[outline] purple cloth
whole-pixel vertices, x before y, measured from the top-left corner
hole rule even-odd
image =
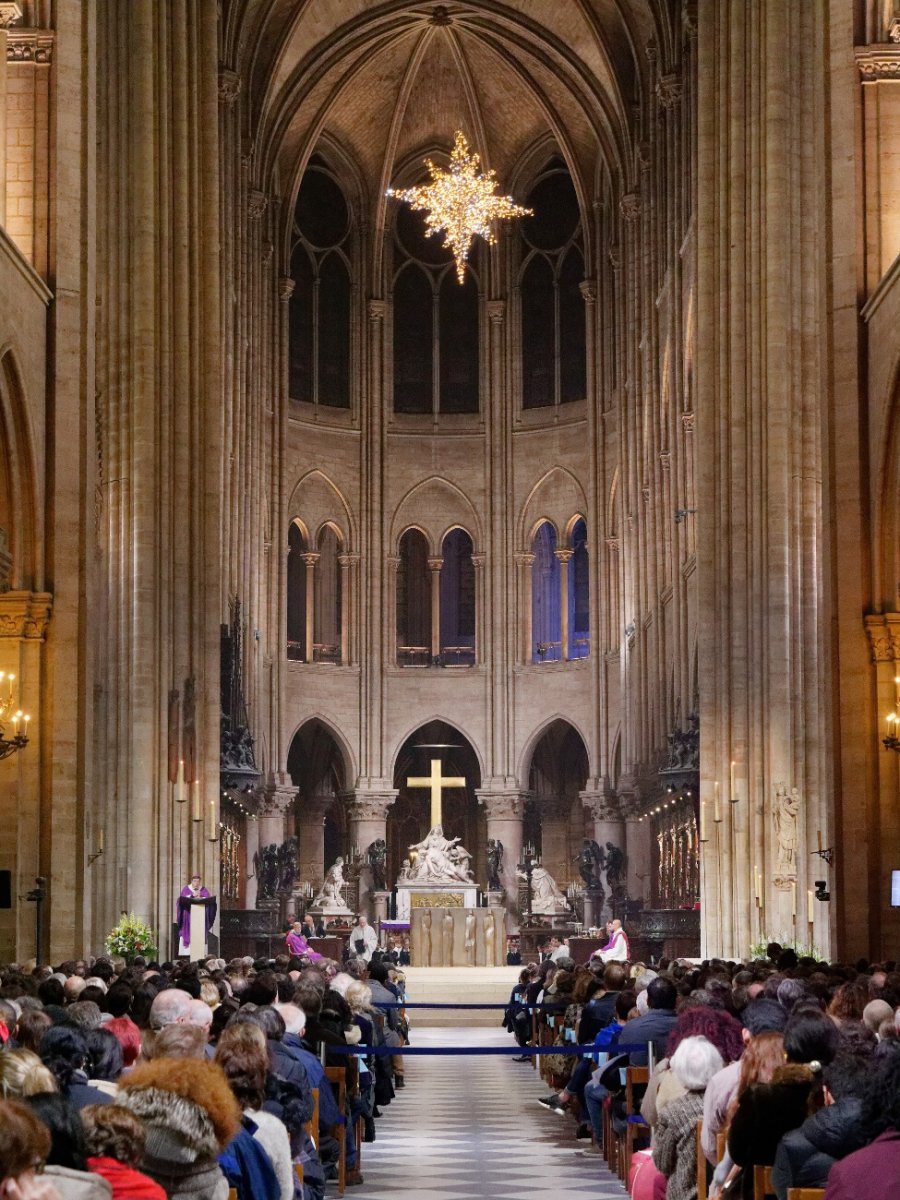
[[[287,934],[286,941],[288,952],[293,956],[306,956],[312,961],[320,961],[323,956],[311,949],[305,937],[301,934],[297,933],[292,930]]]
[[[196,897],[189,884],[181,890],[179,898],[177,917],[180,938],[186,947],[190,942],[190,905],[181,902],[182,900]],[[216,913],[216,905],[208,905],[206,909],[206,931],[207,939]],[[196,895],[202,898],[208,898],[212,895],[204,885]]]

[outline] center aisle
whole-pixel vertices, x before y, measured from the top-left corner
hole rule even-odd
[[[597,1200],[621,1200],[627,1193],[598,1152],[574,1138],[574,1122],[544,1109],[536,1100],[548,1091],[530,1065],[513,1062],[510,1056],[410,1056],[405,1060],[406,1084],[376,1122],[377,1140],[362,1147],[363,1186],[353,1192],[364,1200],[520,1200],[524,1197],[589,1196]],[[414,1028],[411,1043],[418,1047],[444,1045],[511,1045],[511,1037],[500,1028]]]

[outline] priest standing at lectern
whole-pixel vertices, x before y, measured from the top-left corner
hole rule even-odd
[[[211,897],[209,890],[202,884],[200,875],[194,874],[189,885],[183,888],[180,894],[177,907],[177,922],[179,929],[179,956],[190,956],[191,950],[190,940],[191,936],[191,904],[187,902],[192,899],[206,899]],[[208,948],[209,933],[216,916],[217,907],[215,902],[205,906],[205,926],[204,953]]]

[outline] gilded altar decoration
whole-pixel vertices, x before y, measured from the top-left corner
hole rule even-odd
[[[240,876],[239,847],[241,840],[241,834],[229,821],[228,817],[224,814],[220,826],[220,894],[222,899],[236,901],[240,899]]]
[[[532,215],[532,211],[514,203],[511,197],[497,195],[496,171],[483,172],[480,168],[480,155],[470,153],[467,139],[461,131],[457,131],[449,169],[445,171],[429,159],[424,160],[431,178],[431,183],[399,191],[388,188],[387,195],[408,203],[413,209],[425,212],[426,236],[443,233],[445,243],[454,255],[458,280],[463,283],[465,268],[475,236],[480,236],[491,245],[497,241],[492,226],[492,221]]]
[[[465,899],[464,894],[460,892],[449,892],[435,893],[426,893],[412,894],[410,903],[412,908],[440,908],[463,907]]]
[[[699,833],[693,804],[687,801],[668,811],[653,820],[656,845],[656,888],[655,907],[666,909],[693,907],[700,895]]]

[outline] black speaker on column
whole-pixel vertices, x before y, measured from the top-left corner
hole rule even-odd
[[[10,909],[12,905],[11,876],[11,870],[0,870],[0,909]]]

